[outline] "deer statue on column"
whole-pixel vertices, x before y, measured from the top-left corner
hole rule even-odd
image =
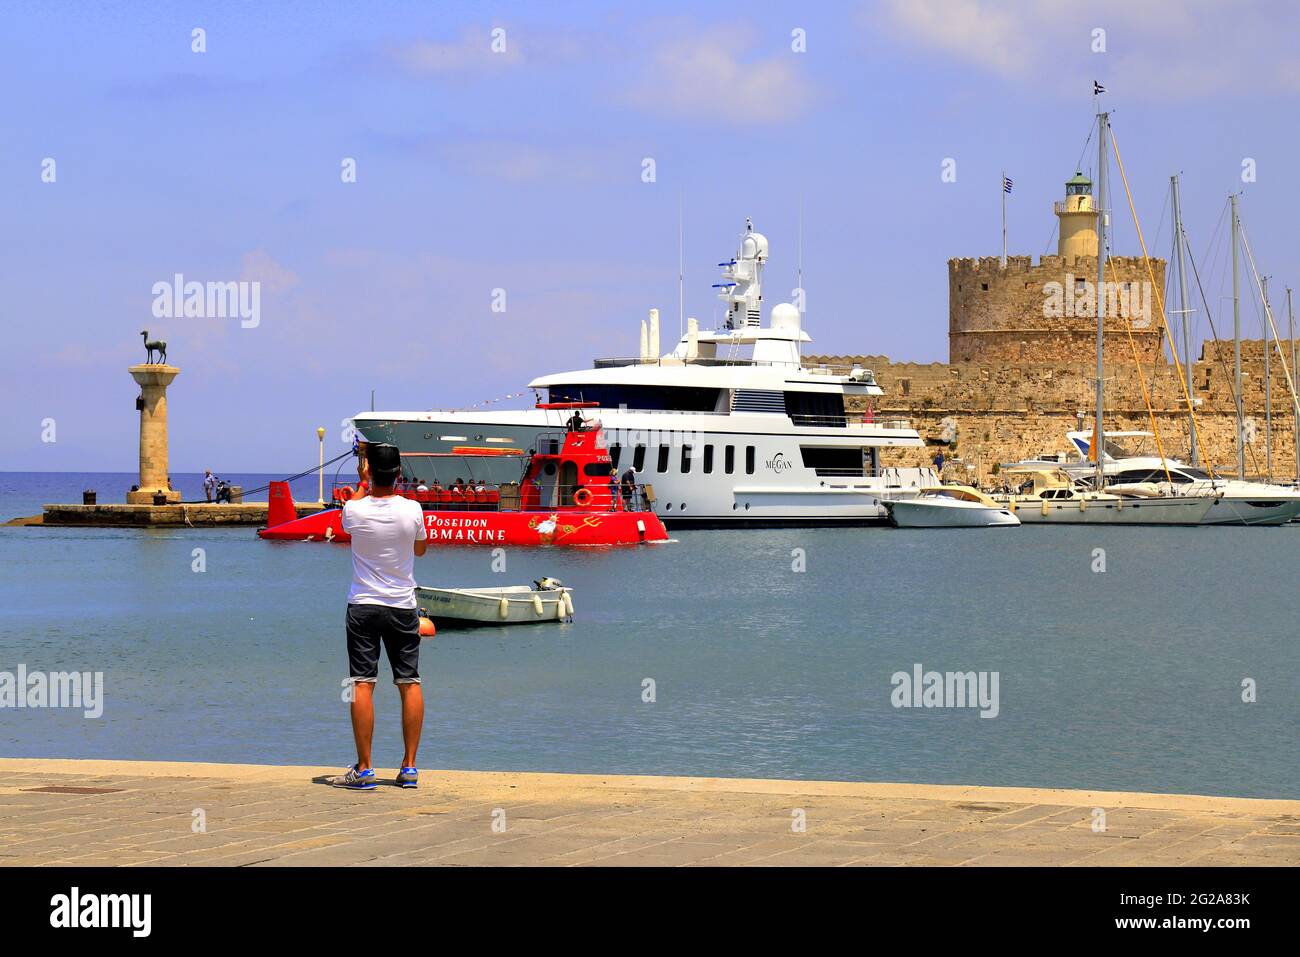
[[[154,364],[153,355],[155,351],[159,353],[158,363],[166,364],[167,356],[167,343],[161,340],[153,341],[148,340],[149,333],[145,329],[141,334],[144,340],[144,344],[147,352],[147,364]]]

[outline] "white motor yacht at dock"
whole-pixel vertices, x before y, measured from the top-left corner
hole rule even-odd
[[[1154,433],[1143,431],[1106,432],[1102,450],[1102,471],[1107,488],[1112,490],[1141,485],[1153,485],[1161,489],[1176,489],[1185,495],[1206,495],[1215,500],[1201,524],[1248,525],[1282,525],[1300,516],[1300,491],[1280,485],[1214,476],[1203,469],[1168,457],[1161,458],[1152,447]],[[1087,476],[1096,470],[1096,463],[1087,461],[1091,433],[1084,431],[1073,431],[1066,434],[1080,456],[1078,460],[1062,464],[1065,470],[1074,476]]]
[[[803,367],[800,347],[810,340],[797,307],[784,302],[771,308],[769,325],[762,325],[762,273],[768,258],[768,240],[747,223],[736,258],[722,264],[724,281],[717,286],[728,316],[717,331],[701,331],[693,318],[672,351],[660,355],[658,310],[642,323],[639,356],[596,360],[592,369],[541,376],[529,384],[542,397],[536,408],[512,411],[363,412],[353,417],[354,426],[368,440],[394,443],[410,461],[426,455],[430,471],[451,455],[446,469],[478,468],[478,481],[517,481],[518,457],[500,453],[533,448],[541,432],[554,429],[578,407],[604,429],[616,470],[637,469],[639,482],[653,486],[656,511],[670,527],[697,526],[862,524],[886,522],[884,500],[915,495],[921,487],[938,484],[933,469],[888,468],[881,450],[923,447],[923,439],[906,421],[879,421],[871,412],[849,413],[846,400],[883,395],[870,369]],[[498,453],[471,459],[473,451]],[[450,479],[431,473],[420,478]]]
[[[1068,472],[1058,463],[1039,461],[1006,466],[1001,472],[1014,486],[1012,491],[993,494],[993,499],[1006,507],[1025,524],[1147,525],[1200,526],[1217,498],[1211,495],[1177,494],[1168,491],[1136,489],[1123,493],[1094,490]]]
[[[887,501],[886,506],[892,524],[901,528],[941,528],[1010,527],[1019,526],[1021,522],[1007,505],[996,501],[984,492],[969,486],[953,484],[924,489],[914,498]]]

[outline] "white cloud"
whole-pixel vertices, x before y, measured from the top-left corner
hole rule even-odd
[[[243,255],[241,262],[241,281],[258,281],[268,293],[281,293],[299,284],[298,275],[277,261],[264,249],[259,248]]]
[[[884,0],[869,19],[906,43],[935,51],[1011,81],[1028,82],[1055,93],[1083,95],[1091,79],[1100,79],[1112,93],[1127,98],[1221,96],[1300,91],[1300,58],[1288,43],[1300,25],[1295,9],[1282,6],[1269,12],[1255,5],[1218,3],[1213,0],[1095,0],[1082,6],[1061,0],[1024,0],[1010,5],[989,0]],[[1105,30],[1106,52],[1092,52],[1093,30]]]
[[[515,37],[505,28],[470,27],[465,29],[457,39],[446,41],[420,39],[387,48],[389,58],[408,73],[417,76],[441,75],[474,72],[520,61],[520,50]],[[493,50],[494,37],[491,32],[495,29],[506,30],[503,39],[504,47],[499,53]]]
[[[1005,76],[1018,75],[1031,65],[1034,58],[1032,47],[1025,42],[1031,32],[1026,21],[1036,18],[1031,3],[1015,9],[999,9],[984,0],[889,0],[886,7],[889,18],[899,32],[930,47],[969,61]]]
[[[628,100],[641,108],[666,115],[728,123],[762,124],[785,121],[807,107],[814,98],[814,88],[799,68],[799,56],[788,49],[767,57],[738,58],[735,52],[741,45],[734,31],[702,30],[698,36],[668,41],[652,51],[649,64],[627,95]]]

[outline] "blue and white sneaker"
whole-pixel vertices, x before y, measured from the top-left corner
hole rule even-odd
[[[327,779],[332,786],[358,790],[369,790],[377,787],[377,780],[373,768],[359,771],[357,765],[355,764],[344,773]]]
[[[418,788],[418,770],[413,767],[402,767],[399,772],[396,779],[397,784],[403,788]]]

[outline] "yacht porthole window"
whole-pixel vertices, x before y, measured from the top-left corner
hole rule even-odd
[[[666,503],[666,510],[671,512],[672,508],[672,503]]]

